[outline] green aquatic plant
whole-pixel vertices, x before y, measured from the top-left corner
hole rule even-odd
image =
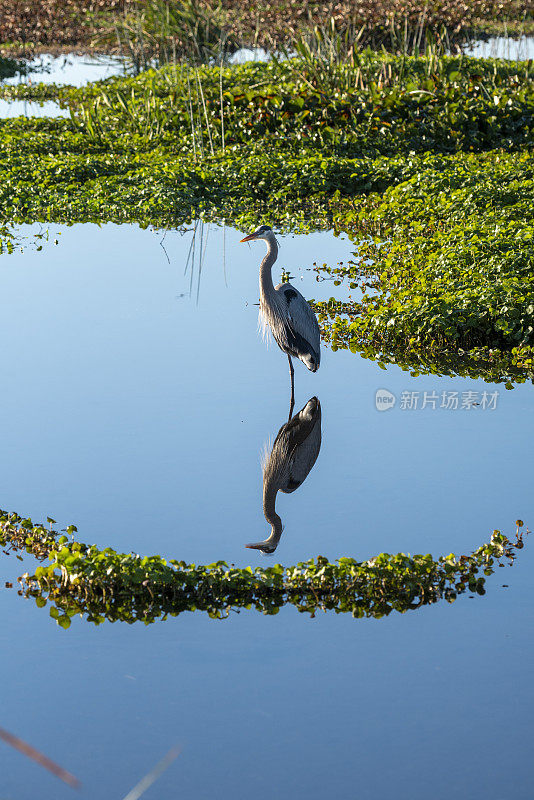
[[[533,157],[529,152],[453,156],[431,155],[392,159],[341,159],[309,154],[297,158],[227,150],[199,163],[184,159],[169,160],[161,150],[145,156],[116,153],[113,158],[99,153],[48,154],[35,161],[27,155],[41,144],[33,138],[31,123],[16,127],[28,132],[28,140],[4,141],[4,152],[9,151],[10,168],[5,168],[0,193],[4,217],[22,222],[39,219],[45,222],[112,221],[175,226],[200,213],[213,219],[223,217],[238,226],[247,227],[266,215],[275,223],[324,228],[333,226],[348,233],[358,246],[357,256],[373,263],[362,273],[360,260],[331,275],[363,290],[360,298],[351,304],[331,301],[317,305],[335,347],[344,342],[352,349],[375,348],[385,352],[427,348],[431,353],[489,348],[503,353],[533,345],[534,298],[532,280],[533,256]]]
[[[193,149],[191,122],[208,129],[214,148],[222,147],[223,131],[226,145],[244,144],[276,147],[295,152],[305,147],[348,156],[408,153],[412,151],[476,151],[499,147],[517,147],[529,142],[533,127],[534,70],[530,62],[511,65],[494,61],[436,56],[431,50],[421,59],[363,52],[351,61],[320,66],[324,61],[300,57],[263,64],[247,64],[228,68],[180,65],[146,72],[136,78],[113,78],[83,88],[38,86],[2,88],[3,98],[52,99],[71,109],[72,121],[88,140],[123,147],[125,133],[137,137],[131,148],[152,147],[156,142],[174,150]]]
[[[497,153],[459,158],[428,157],[414,176],[379,195],[373,194],[361,199],[358,210],[343,219],[343,225],[354,231],[363,230],[375,234],[361,241],[357,256],[367,264],[362,273],[360,262],[347,266],[344,271],[352,287],[361,287],[361,298],[344,318],[336,317],[331,328],[333,337],[353,341],[356,348],[368,344],[385,349],[426,345],[431,350],[489,348],[509,350],[534,346],[534,220],[532,213],[534,196],[533,157],[529,151],[512,157]]]
[[[515,73],[473,73],[458,60],[443,59],[437,72],[431,59],[380,59],[370,54],[357,60],[359,65],[334,67],[327,77],[300,60],[294,59],[267,65],[260,71],[254,65],[231,69],[178,67],[158,74],[151,71],[135,81],[124,79],[102,88],[95,97],[72,102],[71,107],[80,124],[96,113],[96,103],[101,101],[99,111],[104,117],[107,139],[110,143],[127,131],[138,135],[145,121],[151,131],[153,116],[158,118],[158,141],[175,145],[188,140],[192,115],[199,112],[198,96],[201,92],[206,128],[211,129],[214,145],[222,146],[222,130],[220,120],[224,119],[226,145],[249,144],[261,140],[262,147],[274,145],[295,151],[303,146],[319,148],[325,153],[342,150],[345,155],[392,154],[414,150],[481,150],[493,147],[516,147],[529,141],[534,125],[534,73],[529,64],[516,68]],[[157,102],[147,110],[147,97],[156,98]],[[84,128],[90,138],[92,130]]]
[[[112,13],[101,13],[94,20],[100,24],[101,29],[97,39],[102,44],[117,45],[121,53],[137,73],[154,64],[160,65],[186,59],[191,62],[204,62],[212,60],[226,51],[236,49],[235,38],[229,34],[226,17],[221,4],[200,3],[193,0],[181,0],[177,3],[166,0],[139,0],[125,8],[122,14]]]
[[[50,614],[61,627],[69,628],[72,617],[79,614],[98,625],[106,620],[149,623],[188,611],[202,610],[214,618],[224,618],[232,610],[253,608],[265,614],[276,614],[284,605],[294,605],[298,611],[314,614],[319,610],[349,613],[354,617],[383,617],[395,610],[401,613],[444,599],[451,603],[463,592],[485,594],[485,578],[507,559],[512,563],[518,550],[523,547],[522,521],[518,519],[515,543],[498,531],[494,531],[490,541],[470,554],[457,557],[452,554],[435,559],[430,555],[381,554],[367,561],[359,562],[352,558],[340,558],[335,564],[322,557],[287,567],[278,564],[268,568],[237,568],[222,561],[200,566],[158,556],[142,557],[134,553],[124,554],[75,541],[76,526],[70,526],[63,535],[51,529],[55,520],[49,519],[50,529],[8,512],[0,512],[0,543],[6,551],[25,551],[41,561],[32,574],[26,573],[19,579],[22,595],[34,598],[39,608],[50,604]]]

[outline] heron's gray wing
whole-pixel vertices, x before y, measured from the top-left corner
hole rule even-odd
[[[302,482],[314,463],[317,456],[316,454],[306,471],[302,465],[309,461],[309,457],[303,454],[309,449],[308,439],[313,443],[312,448],[319,452],[321,439],[321,411],[319,401],[313,397],[292,419],[283,425],[278,432],[264,467],[264,479],[277,481],[277,488],[285,487],[282,491],[293,491]],[[296,482],[291,478],[296,474]]]
[[[299,413],[292,417],[292,419],[281,427],[274,441],[271,454],[276,453],[278,461],[283,460],[289,463],[295,451],[310,434],[315,424],[315,420],[302,419]]]
[[[312,468],[318,456],[321,445],[321,411],[320,404],[317,398],[312,398],[301,411],[297,414],[280,430],[276,440],[279,444],[279,451],[283,450],[287,465],[285,480],[280,486],[282,492],[291,493],[302,484]]]
[[[300,486],[305,480],[315,463],[319,454],[321,446],[321,425],[320,420],[315,422],[312,430],[305,440],[299,444],[294,453],[291,461],[289,473],[289,479],[285,487],[281,487],[281,492],[290,493]]]
[[[301,293],[289,283],[277,285],[276,290],[285,305],[287,317],[281,321],[283,330],[281,338],[285,338],[286,347],[297,355],[310,350],[317,368],[320,362],[320,332],[315,314]]]

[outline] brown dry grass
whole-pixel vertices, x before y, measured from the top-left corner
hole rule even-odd
[[[523,19],[534,12],[534,0],[430,0],[426,3],[422,0],[344,0],[323,3],[312,0],[265,0],[260,4],[251,0],[225,0],[224,5],[230,16],[243,26],[243,32],[256,28],[261,32],[259,37],[267,42],[270,34],[276,42],[281,38],[295,34],[305,25],[324,25],[333,16],[340,31],[348,25],[358,28],[365,28],[364,41],[390,40],[392,24],[401,32],[405,25],[412,31],[418,28],[422,22],[424,27],[438,32],[444,25],[451,37],[472,29],[483,20]]]
[[[94,27],[91,23],[91,16],[96,12],[121,12],[124,5],[123,0],[0,0],[0,40],[2,51],[6,53],[5,43],[16,43],[15,47],[9,47],[9,54],[23,55],[41,51],[56,52],[66,49],[89,49],[94,35]]]
[[[221,7],[228,29],[243,43],[270,46],[288,41],[306,25],[324,25],[333,16],[339,31],[351,25],[354,29],[365,28],[360,42],[376,45],[391,43],[391,26],[402,32],[406,26],[413,32],[423,23],[423,28],[439,32],[444,26],[451,40],[480,25],[481,21],[533,19],[534,0],[430,0],[426,3],[421,0],[340,0],[336,2],[318,2],[314,0],[250,0],[221,0]],[[0,0],[0,50],[5,54],[18,55],[44,51],[51,52],[94,49],[98,41],[99,25],[93,15],[103,12],[120,13],[135,6],[135,0]],[[199,0],[199,7],[208,8],[211,0]],[[6,43],[18,43],[7,48]]]

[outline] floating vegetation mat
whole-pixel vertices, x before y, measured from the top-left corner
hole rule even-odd
[[[64,535],[12,513],[0,512],[0,541],[5,553],[25,551],[42,562],[32,574],[26,573],[19,578],[21,596],[34,598],[38,607],[49,605],[51,615],[61,627],[69,628],[72,616],[79,615],[98,625],[106,620],[150,623],[188,611],[204,611],[217,620],[226,617],[233,611],[252,608],[271,616],[287,604],[314,616],[319,610],[353,614],[354,618],[387,616],[393,610],[403,613],[440,600],[451,602],[465,592],[485,594],[485,579],[506,562],[512,564],[519,549],[523,547],[522,521],[518,519],[515,542],[496,530],[489,541],[469,555],[456,556],[452,554],[435,559],[430,555],[381,554],[363,563],[346,557],[332,563],[322,556],[287,568],[279,564],[267,568],[237,568],[222,561],[203,566],[152,556],[118,553],[110,548],[102,549],[75,541],[76,526],[70,526]]]

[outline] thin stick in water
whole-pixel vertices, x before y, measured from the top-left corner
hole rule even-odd
[[[162,238],[159,243],[162,248],[165,255],[169,264],[171,263],[166,249],[163,243],[166,237],[168,230],[167,228]]]
[[[0,728],[0,738],[19,752],[31,759],[49,771],[61,780],[73,788],[80,788],[81,784],[77,778],[21,739]]]
[[[208,139],[210,146],[211,154],[214,155],[214,151],[209,122],[207,113],[207,109],[203,90],[199,75],[197,69],[196,73],[197,81],[200,93],[203,108],[207,131]]]
[[[225,238],[225,234],[226,228],[225,221],[223,218],[223,270],[224,280],[226,288],[228,288],[226,269],[226,261]]]
[[[189,264],[189,262],[191,255],[194,243],[195,232],[193,229],[193,234],[190,245],[188,253],[184,270],[184,277],[187,273],[187,271]]]
[[[204,261],[208,242],[209,234],[211,226],[211,221],[208,226],[204,243],[204,248],[202,251],[202,238],[201,241],[200,255],[199,268],[198,283],[197,292],[197,297],[196,301],[198,306],[200,287],[201,275]]]
[[[223,102],[223,74],[222,55],[221,53],[220,72],[220,106],[221,128],[221,132],[222,150],[224,153],[225,147],[224,119]]]
[[[190,114],[190,119],[192,131],[193,151],[195,162],[197,157],[196,148],[196,142],[194,120],[194,116],[192,100],[191,88],[188,71],[186,71],[188,95]]]
[[[191,264],[191,273],[190,282],[189,297],[191,297],[195,264],[196,239],[197,234],[198,220],[195,220],[194,227],[193,240],[192,244],[193,244]]]
[[[153,769],[124,797],[124,800],[138,800],[145,792],[163,773],[181,752],[181,747],[173,747]]]

